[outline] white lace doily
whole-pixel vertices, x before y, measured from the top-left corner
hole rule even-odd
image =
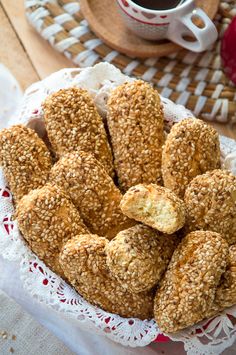
[[[162,341],[164,337],[160,332],[154,320],[142,321],[138,319],[124,318],[104,311],[88,303],[63,280],[48,268],[30,250],[25,243],[18,229],[16,221],[12,221],[14,211],[11,194],[1,170],[0,171],[0,254],[5,258],[19,263],[21,279],[23,285],[33,298],[67,315],[73,321],[80,322],[84,328],[97,333],[105,335],[116,342],[134,347],[145,346],[154,341]],[[12,119],[8,124],[20,123],[27,124],[36,129],[40,135],[44,135],[44,127],[41,112],[41,103],[48,94],[61,88],[72,86],[79,86],[87,88],[91,93],[98,108],[105,119],[106,113],[106,101],[112,88],[128,80],[135,80],[125,76],[117,69],[109,64],[101,63],[93,68],[81,69],[64,69],[33,85],[26,92],[19,113],[14,120]],[[182,341],[188,355],[212,355],[220,354],[223,350],[232,345],[236,338],[236,328],[235,324],[236,314],[236,307],[232,307],[210,321],[205,321],[195,326],[170,336],[172,341]],[[163,103],[166,121],[170,124],[187,117],[192,117],[191,112],[186,110],[183,106],[176,105],[167,99],[163,99]],[[227,162],[228,166],[236,166],[235,162],[236,142],[230,139],[221,136],[221,150],[223,162]]]

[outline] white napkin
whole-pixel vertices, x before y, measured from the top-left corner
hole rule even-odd
[[[72,355],[72,352],[65,347],[63,343],[50,333],[38,323],[16,303],[0,290],[0,306],[1,310],[0,315],[0,351],[2,355],[13,353],[20,355],[32,354],[37,355],[47,354],[52,355]]]
[[[6,122],[15,114],[19,105],[23,95],[20,87],[18,83],[11,73],[10,72],[4,65],[0,63],[0,129],[4,128],[6,126]]]
[[[135,348],[125,347],[112,341],[105,337],[83,330],[83,326],[80,323],[67,318],[66,314],[59,313],[52,309],[51,309],[31,298],[29,294],[24,290],[20,281],[20,277],[17,263],[5,260],[0,257],[0,288],[18,303],[40,323],[57,336],[70,350],[79,355],[184,355],[183,344],[181,343],[159,343],[153,344],[144,348]],[[39,355],[53,355],[49,352],[43,352]],[[2,355],[1,348],[0,349],[0,354]],[[32,351],[29,355],[34,354]]]

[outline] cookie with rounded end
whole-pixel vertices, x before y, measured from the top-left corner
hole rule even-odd
[[[211,317],[215,315],[226,308],[230,307],[236,304],[236,245],[232,245],[229,249],[229,258],[226,270],[222,276],[216,292],[215,298],[212,306],[210,310],[209,309],[206,315],[206,318]]]
[[[122,212],[129,217],[141,222],[164,233],[171,234],[182,228],[185,222],[185,209],[184,202],[175,195],[171,190],[154,184],[144,185],[146,184],[140,184],[130,188],[125,194],[122,199],[120,205]]]
[[[229,250],[227,242],[217,233],[209,231],[197,231],[189,234],[183,239],[176,249],[173,254],[167,270],[160,284],[160,289],[157,290],[154,302],[154,315],[159,328],[164,332],[169,333],[174,332],[192,325],[204,319],[206,312],[213,304],[216,292],[218,286],[222,275],[226,269]]]
[[[139,224],[121,232],[111,241],[106,246],[107,264],[112,274],[119,282],[123,287],[132,292],[136,293],[152,289],[160,280],[168,265],[170,259],[177,244],[177,238],[174,236],[164,235],[153,229],[143,225]]]
[[[50,180],[52,184],[56,184],[62,188],[65,188],[68,194],[79,211],[83,220],[91,232],[106,237],[110,239],[115,236],[118,232],[135,224],[135,221],[132,221],[122,213],[119,206],[122,196],[119,190],[115,185],[113,181],[104,168],[91,154],[80,151],[66,154],[53,166],[50,176]]]
[[[64,276],[63,271],[59,264],[58,257],[63,244],[75,235],[82,233],[88,233],[87,229],[84,225],[77,210],[70,200],[66,196],[62,190],[55,186],[49,184],[39,189],[33,190],[19,201],[16,211],[16,217],[19,228],[32,251],[52,269],[53,271],[61,276]]]
[[[229,172],[224,170],[214,170],[214,171],[201,175],[193,179],[186,190],[184,201],[186,206],[186,230],[191,231],[200,229],[205,230],[211,230],[220,233],[227,240],[229,244],[234,244],[236,241],[236,177]]]
[[[123,288],[112,276],[106,264],[106,259],[105,248],[109,242],[106,238],[103,238],[96,235],[81,235],[73,238],[66,243],[63,247],[60,256],[60,264],[66,276],[74,288],[91,304],[96,305],[109,312],[118,314],[123,317],[136,317],[142,319],[150,319],[153,315],[153,292],[132,293]]]
[[[167,137],[163,150],[162,159],[162,173],[164,184],[164,186],[170,189],[183,199],[185,189],[193,178],[206,172],[220,167],[220,150],[219,135],[215,129],[198,119],[186,119],[173,126],[170,133]]]
[[[108,141],[102,119],[99,115],[91,97],[87,91],[81,88],[71,87],[73,88],[62,89],[48,96],[43,104],[44,117],[47,133],[53,149],[58,156],[62,156],[64,153],[78,150],[82,150],[92,152],[95,156],[103,165],[109,175],[113,175],[112,153]]]
[[[18,202],[23,196],[28,194],[32,190],[42,186],[46,184],[52,164],[49,151],[44,143],[33,130],[22,125],[17,125],[4,129],[0,133],[0,163],[2,167],[15,201]]]
[[[107,121],[113,149],[115,167],[121,189],[125,191],[132,186],[141,183],[156,183],[161,181],[161,154],[164,141],[163,114],[162,104],[158,92],[147,83],[139,80],[121,85],[111,92],[108,102],[108,112]]]

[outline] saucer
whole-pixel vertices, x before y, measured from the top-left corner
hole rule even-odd
[[[176,52],[182,48],[169,40],[149,41],[141,38],[132,33],[125,25],[120,14],[116,0],[80,0],[81,11],[88,22],[90,27],[95,34],[109,46],[115,50],[132,57],[138,57],[142,58],[157,57],[164,56]],[[199,0],[195,2],[197,6],[203,9],[209,18],[213,19],[217,12],[220,0]]]

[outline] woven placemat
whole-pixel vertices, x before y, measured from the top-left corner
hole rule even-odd
[[[219,34],[219,40],[207,51],[203,53],[195,53],[184,50],[166,57],[145,59],[131,58],[116,51],[104,44],[90,29],[80,10],[79,1],[67,0],[25,0],[27,18],[40,34],[53,46],[80,67],[90,66],[101,61],[107,61],[119,67],[125,74],[140,77],[154,84],[162,95],[179,104],[185,105],[198,117],[213,121],[224,122],[236,122],[236,92],[234,84],[227,79],[222,70],[220,56],[220,40],[232,17],[236,15],[236,0],[222,0],[215,21]]]

